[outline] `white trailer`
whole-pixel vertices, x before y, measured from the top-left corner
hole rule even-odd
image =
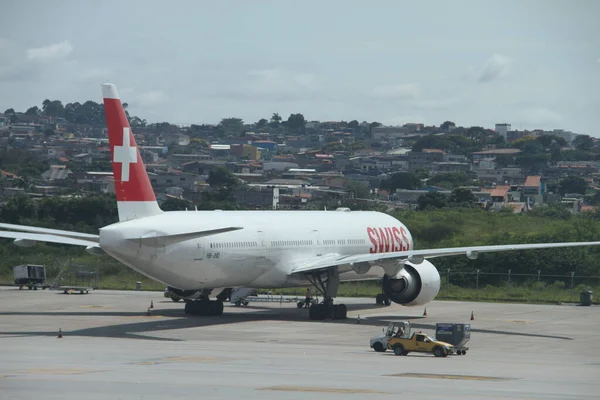
[[[21,289],[26,285],[30,290],[32,289],[36,290],[40,287],[44,289],[50,285],[45,284],[46,277],[46,273],[45,266],[41,265],[36,265],[26,264],[13,267],[13,272],[15,283]]]

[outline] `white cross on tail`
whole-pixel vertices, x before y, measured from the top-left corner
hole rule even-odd
[[[121,177],[121,182],[129,182],[130,163],[137,163],[137,149],[135,146],[131,146],[130,141],[130,127],[123,127],[123,146],[114,146],[113,162],[117,162],[122,164]]]

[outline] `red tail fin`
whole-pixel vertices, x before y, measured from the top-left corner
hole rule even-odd
[[[111,84],[103,84],[102,88],[106,121],[111,151],[111,156],[116,196],[120,221],[141,218],[161,213],[141,157],[115,85]]]

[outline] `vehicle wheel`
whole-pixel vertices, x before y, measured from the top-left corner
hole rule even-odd
[[[462,355],[466,355],[466,350],[463,350],[462,353]]]
[[[386,350],[386,349],[381,342],[378,342],[374,343],[373,347],[376,352],[385,352]]]
[[[243,304],[244,306],[248,306],[249,302],[247,301],[246,300]]]
[[[433,353],[435,357],[442,357],[446,354],[447,356],[447,354],[442,347],[438,346],[437,346],[433,349]]]
[[[376,304],[378,305],[382,305],[384,302],[384,295],[382,294],[377,294],[376,297]]]
[[[303,308],[305,304],[304,302],[300,302],[300,300],[297,304],[297,308],[301,309],[302,308]]]
[[[396,344],[393,346],[394,354],[398,356],[404,355],[405,351],[405,350],[402,344]]]
[[[235,302],[235,306],[237,306],[237,307],[241,306],[241,300],[240,302],[239,300]]]
[[[178,302],[182,299],[179,297],[171,297],[172,301],[174,302]]]

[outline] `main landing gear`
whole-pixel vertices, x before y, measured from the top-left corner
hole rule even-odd
[[[202,293],[197,299],[193,300],[186,300],[185,309],[185,313],[196,316],[219,316],[223,314],[223,302],[221,298],[217,297],[217,300],[210,300],[208,294]]]
[[[338,319],[347,319],[347,307],[343,304],[333,304],[333,299],[337,294],[339,286],[339,277],[337,268],[330,268],[323,272],[316,272],[306,275],[306,277],[317,289],[323,297],[323,301],[319,304],[315,303],[310,305],[309,312],[309,320],[315,320]]]

